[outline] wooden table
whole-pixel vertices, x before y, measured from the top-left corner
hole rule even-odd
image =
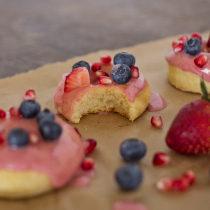
[[[47,63],[62,61],[75,56],[84,54],[102,49],[115,49],[176,34],[190,33],[196,31],[201,32],[209,29],[210,17],[209,12],[210,4],[210,0],[176,0],[172,1],[164,0],[153,0],[155,1],[142,0],[64,0],[0,0],[0,78],[9,76],[36,68]]]

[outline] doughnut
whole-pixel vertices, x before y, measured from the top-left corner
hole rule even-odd
[[[166,55],[166,60],[168,63],[168,76],[169,82],[177,88],[181,90],[196,93],[202,93],[200,86],[200,81],[203,75],[208,93],[210,90],[210,38],[208,39],[202,38],[200,34],[196,33],[192,33],[190,37],[186,36],[183,36],[178,39],[178,41],[174,41],[172,44],[173,49],[169,50]]]

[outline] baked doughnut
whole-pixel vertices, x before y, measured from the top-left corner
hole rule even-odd
[[[0,197],[9,198],[23,198],[38,195],[51,190],[60,188],[69,182],[73,178],[79,167],[84,157],[84,149],[81,138],[74,128],[59,118],[55,117],[53,113],[46,109],[40,112],[40,107],[38,103],[32,100],[26,100],[21,104],[20,108],[12,108],[6,116],[4,111],[0,109],[0,177],[1,181],[0,190]]]
[[[171,84],[172,84],[177,88],[186,91],[197,93],[201,93],[200,82],[200,78],[201,80],[203,74],[208,93],[210,90],[210,37],[208,40],[203,38],[197,33],[193,33],[190,37],[184,36],[180,37],[178,41],[174,41],[172,44],[173,49],[169,50],[166,55],[166,59],[168,63],[168,78]]]
[[[141,72],[139,72],[138,68],[134,66],[135,62],[134,56],[128,53],[117,53],[114,58],[114,65],[111,61],[111,56],[102,56],[100,62],[96,62],[92,64],[89,71],[86,69],[89,67],[84,65],[73,69],[71,73],[64,74],[60,83],[57,88],[54,98],[54,104],[59,113],[66,117],[70,122],[79,123],[81,117],[89,113],[96,113],[102,111],[108,111],[117,112],[123,116],[127,117],[129,120],[133,121],[143,113],[149,104],[151,94],[149,86],[145,78]]]

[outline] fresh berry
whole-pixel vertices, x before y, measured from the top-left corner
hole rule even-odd
[[[13,147],[21,147],[26,146],[29,142],[29,137],[28,132],[21,128],[17,128],[12,130],[11,130],[8,135],[8,140],[9,144]]]
[[[60,136],[62,132],[62,129],[60,125],[56,122],[52,120],[44,120],[43,122],[42,120],[40,124],[39,122],[39,129],[42,136],[45,140],[52,141],[57,140]]]
[[[161,116],[157,115],[153,115],[155,116],[152,116],[151,121],[152,126],[157,127],[155,128],[160,128],[164,125],[163,124]]]
[[[179,43],[173,47],[173,51],[176,53],[183,51],[184,47],[184,44],[183,43]]]
[[[184,45],[184,49],[185,53],[189,55],[194,56],[200,53],[201,52],[202,44],[201,46],[201,41],[199,39],[195,38],[191,38],[187,40]]]
[[[193,38],[198,38],[201,42],[202,44],[202,38],[200,34],[196,32],[194,33],[192,33],[190,37]]]
[[[184,43],[188,40],[188,36],[185,35],[181,37],[177,40],[183,41]]]
[[[112,84],[113,82],[113,81],[110,77],[104,76],[100,76],[98,79],[99,84],[106,85]]]
[[[137,188],[141,182],[143,178],[143,175],[140,167],[136,165],[130,164],[126,164],[117,170],[115,176],[117,182],[122,189],[127,190],[131,190]]]
[[[174,190],[183,191],[187,190],[189,186],[188,180],[187,180],[184,178],[178,178],[173,180],[173,184],[172,185]]]
[[[130,162],[136,162],[143,158],[145,156],[147,149],[146,150],[146,145],[141,141],[137,139],[131,138],[132,139],[128,139],[122,142],[120,146],[120,152],[125,161]]]
[[[172,45],[173,49],[177,44],[183,43],[183,41],[179,40],[178,41],[174,41],[173,40]]]
[[[0,131],[0,145],[4,143],[5,141],[5,140],[2,133]]]
[[[54,120],[55,118],[54,114],[48,109],[47,108],[42,111],[38,113],[37,118],[36,118],[38,123],[42,121],[43,120],[47,119],[48,120]]]
[[[195,180],[196,179],[195,174],[192,170],[189,170],[185,172],[182,177],[186,179],[188,181],[189,185],[190,185],[194,184]]]
[[[23,98],[25,100],[36,100],[36,96],[35,91],[30,89],[31,90],[26,91],[26,92]]]
[[[110,77],[109,76],[109,74],[104,71],[100,70],[97,70],[99,71],[95,71],[97,72],[95,73],[97,77],[104,76]]]
[[[158,152],[157,154],[156,152],[153,158],[153,165],[158,166],[164,166],[169,164],[171,160],[170,156],[167,154],[162,152]]]
[[[125,64],[116,64],[118,65],[114,65],[110,73],[110,75],[113,81],[118,84],[124,84],[128,83],[131,79],[132,77],[132,73],[130,67]]]
[[[64,86],[64,93],[69,92],[75,89],[80,87],[89,85],[90,84],[90,80],[89,73],[86,67],[79,67],[75,69],[72,72],[66,76],[66,78]]]
[[[4,110],[0,109],[0,119],[4,119],[6,116],[6,112]]]
[[[134,66],[135,64],[135,57],[131,54],[124,52],[120,52],[122,53],[118,53],[114,56],[113,63],[114,61],[114,65],[119,64],[124,64],[128,66]]]
[[[85,158],[82,163],[81,165],[82,169],[86,170],[90,170],[93,169],[95,164],[93,159],[91,158]]]
[[[75,130],[80,137],[82,137],[82,136],[78,130],[78,129],[74,127]]]
[[[168,178],[163,178],[159,180],[156,184],[157,189],[161,191],[172,191],[173,189],[173,179],[171,178],[166,177]]]
[[[207,42],[207,49],[209,53],[210,51],[210,35]]]
[[[20,112],[19,107],[11,107],[9,111],[10,112],[10,116],[13,117],[20,117],[21,116]]]
[[[201,68],[206,64],[208,60],[208,56],[206,55],[201,55],[195,59],[194,60],[195,65]]]
[[[36,117],[40,110],[40,106],[39,103],[33,100],[26,100],[22,102],[19,108],[20,114],[25,118],[32,118]]]
[[[87,155],[91,154],[94,150],[97,144],[97,142],[93,139],[88,139],[83,143],[84,147],[85,155]]]
[[[77,68],[80,67],[86,67],[88,71],[90,71],[90,67],[89,63],[88,63],[85,61],[82,60],[76,63],[72,66],[72,70]]]
[[[138,67],[134,66],[130,66],[130,67],[132,74],[132,78],[136,78],[135,79],[139,78],[139,71]]]
[[[112,60],[110,56],[109,55],[105,55],[100,57],[100,61],[105,64],[110,64],[111,60]]]
[[[97,61],[93,63],[91,67],[91,69],[94,73],[95,72],[99,70],[101,70],[101,63]]]
[[[29,131],[28,133],[29,137],[29,141],[33,144],[35,144],[39,142],[40,140],[38,134],[34,131]]]

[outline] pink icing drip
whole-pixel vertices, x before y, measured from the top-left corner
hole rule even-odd
[[[151,97],[149,105],[147,108],[148,111],[153,112],[159,111],[165,108],[167,105],[166,101],[165,101],[159,93],[152,91],[151,92]]]
[[[118,201],[114,203],[112,207],[112,210],[148,210],[148,209],[145,205],[132,201]]]
[[[196,74],[200,77],[202,77],[202,73],[204,75],[204,79],[209,82],[210,82],[210,71],[208,74],[207,72],[209,71],[201,71],[205,69],[206,69],[210,70],[210,53],[207,53],[206,42],[207,44],[207,39],[203,39],[202,42],[202,52],[195,56],[191,56],[185,53],[184,50],[182,52],[174,53],[173,49],[170,50],[166,55],[166,59],[168,62],[170,64],[178,67],[184,71],[190,71],[195,74]],[[208,57],[208,61],[207,64],[205,64],[203,68],[201,68],[195,65],[194,60],[196,58],[200,56],[201,55],[205,55]]]
[[[52,184],[55,188],[60,188],[65,184],[74,176],[78,169],[84,157],[84,152],[83,145],[80,138],[73,128],[57,117],[56,120],[62,127],[62,133],[58,140],[54,142],[48,142],[44,141],[39,132],[37,123],[35,119],[11,118],[4,120],[0,120],[0,126],[5,128],[3,135],[6,140],[8,133],[11,129],[16,128],[23,128],[28,131],[35,131],[38,135],[41,140],[38,144],[30,144],[25,147],[13,149],[6,141],[3,145],[0,145],[0,169],[19,170],[17,171],[26,170],[33,170],[47,174],[51,180]]]

